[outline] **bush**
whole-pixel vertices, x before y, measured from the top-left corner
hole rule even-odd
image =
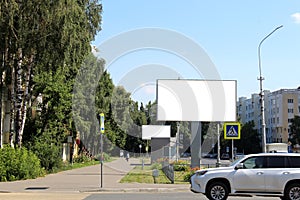
[[[14,149],[10,147],[6,147],[2,149],[0,149],[0,164],[1,162],[0,171],[0,181],[11,181],[27,179],[39,177],[39,176],[44,175],[44,172],[41,167],[40,162],[37,156],[33,153],[24,148],[20,148]]]
[[[200,168],[196,167],[198,168],[191,168],[187,171],[189,172],[185,174],[183,179],[184,179],[185,182],[190,182],[190,179],[193,174],[198,170],[200,170]]]
[[[173,167],[174,171],[188,171],[190,167],[189,168],[189,164],[185,161],[180,161],[180,160],[178,161],[173,163]]]
[[[33,147],[32,146],[32,151],[37,155],[40,160],[41,164],[41,166],[49,172],[52,172],[60,168],[61,167],[63,162],[62,161],[61,155],[60,148],[53,144],[50,144],[49,142],[41,140],[36,140]]]
[[[104,161],[109,161],[111,159],[110,155],[104,152],[103,153],[103,161],[106,162]],[[102,155],[98,154],[93,158],[96,160],[100,161],[100,156]]]
[[[161,164],[156,162],[157,163],[154,163],[150,166],[151,170],[156,169],[162,169],[162,168]]]
[[[74,158],[73,161],[75,163],[85,163],[91,161],[91,160],[90,156],[88,156],[84,154],[80,154],[80,155]]]

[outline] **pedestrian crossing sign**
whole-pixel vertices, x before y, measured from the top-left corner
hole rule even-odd
[[[225,123],[224,126],[224,138],[227,139],[240,139],[240,123]]]
[[[104,122],[105,118],[104,120],[104,113],[101,113],[100,116],[100,131],[103,135],[105,131]]]

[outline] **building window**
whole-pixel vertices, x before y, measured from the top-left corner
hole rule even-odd
[[[288,123],[292,123],[293,119],[294,118],[289,118],[288,121]]]
[[[288,113],[294,113],[293,109],[288,109]]]
[[[275,124],[275,118],[272,118],[272,124]]]
[[[293,103],[293,99],[288,99],[288,103]]]

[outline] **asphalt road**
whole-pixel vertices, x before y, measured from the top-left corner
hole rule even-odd
[[[179,193],[173,192],[175,193],[129,193],[123,194],[125,193],[109,194],[93,194],[84,199],[85,200],[151,200],[155,199],[164,200],[207,200],[207,199],[204,195],[200,194],[195,194],[191,192],[177,192]],[[233,196],[228,198],[228,200],[258,200],[278,200],[281,198],[271,197],[233,197]]]
[[[183,192],[151,193],[153,192],[144,193],[138,192],[140,193],[106,193],[101,192],[97,193],[71,193],[73,194],[67,193],[17,193],[11,194],[13,193],[0,193],[0,200],[152,200],[156,199],[163,200],[208,200],[205,196],[201,194],[195,194],[191,192]],[[230,196],[227,200],[281,200],[277,197],[242,197]]]

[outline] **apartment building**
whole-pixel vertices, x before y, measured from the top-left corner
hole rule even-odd
[[[266,134],[266,139],[267,143],[276,142],[280,142],[287,143],[291,133],[290,128],[291,122],[295,115],[300,115],[300,87],[297,89],[282,89],[272,92],[268,91],[264,91],[265,95],[265,112]],[[260,98],[259,94],[252,94],[250,98],[240,97],[237,104],[237,115],[242,124],[253,120],[255,124],[255,130],[256,128],[261,135],[261,109]]]
[[[267,115],[266,119],[267,131],[267,137],[273,142],[287,142],[289,137],[291,133],[290,128],[289,128],[295,115],[299,116],[300,102],[300,88],[296,89],[283,89],[270,93],[267,98],[266,105],[266,111]]]

